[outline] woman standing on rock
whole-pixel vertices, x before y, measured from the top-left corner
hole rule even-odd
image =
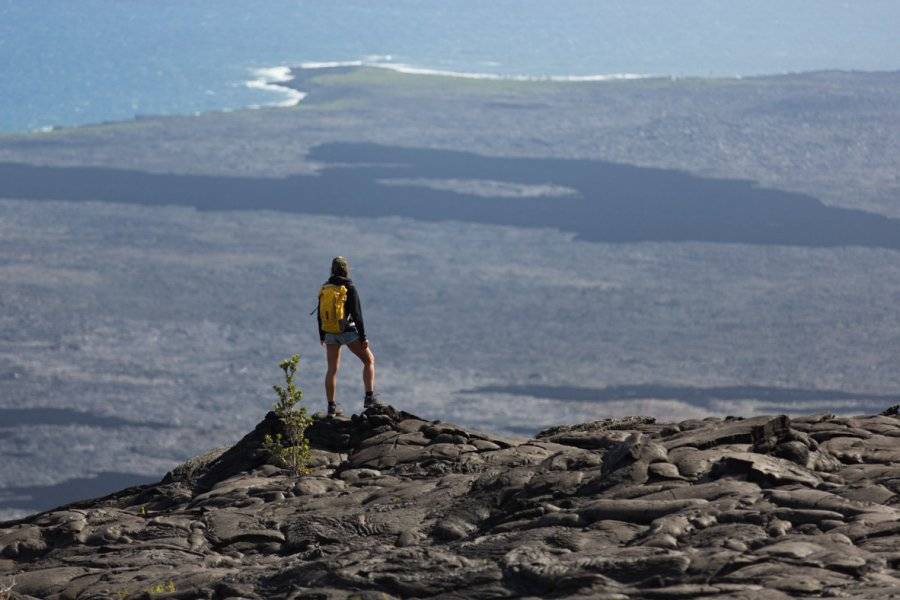
[[[335,400],[337,373],[340,362],[341,345],[345,345],[363,362],[363,380],[365,391],[364,408],[368,408],[378,403],[374,392],[375,374],[375,361],[366,336],[359,295],[352,281],[349,277],[350,269],[347,259],[338,255],[332,261],[330,279],[320,288],[317,307],[320,343],[326,348],[327,368],[325,379],[325,388],[328,408],[326,413],[328,417],[341,416],[343,412]]]

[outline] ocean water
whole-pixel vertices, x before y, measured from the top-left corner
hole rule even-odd
[[[457,0],[450,2],[403,0],[325,2],[294,0],[79,0],[0,0],[0,133],[128,119],[141,115],[182,114],[256,106],[296,104],[303,96],[275,85],[287,75],[283,67],[305,63],[354,61],[406,69],[500,76],[575,77],[618,75],[739,76],[825,69],[888,70],[900,69],[900,3],[893,0],[842,1],[834,0],[765,0],[722,2],[715,0],[560,0],[553,2],[510,0]]]

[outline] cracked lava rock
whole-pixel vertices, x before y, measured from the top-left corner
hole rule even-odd
[[[208,452],[172,470],[159,484],[130,488],[103,498],[76,503],[0,526],[0,587],[14,581],[10,599],[203,598],[210,599],[469,598],[579,597],[605,599],[660,598],[767,599],[829,597],[900,598],[900,422],[896,405],[878,416],[841,417],[821,415],[790,419],[784,416],[693,420],[664,424],[643,416],[551,428],[530,439],[513,439],[419,418],[383,405],[351,418],[318,419],[307,432],[313,448],[310,474],[298,478],[267,462],[261,438],[281,428],[272,412],[233,448]]]

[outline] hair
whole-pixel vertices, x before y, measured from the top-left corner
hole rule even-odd
[[[333,258],[331,266],[331,274],[339,276],[346,277],[349,275],[349,262],[344,256],[338,256]]]

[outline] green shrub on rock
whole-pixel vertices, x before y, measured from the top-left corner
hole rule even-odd
[[[283,360],[279,365],[285,375],[285,386],[275,385],[273,387],[279,398],[272,408],[282,423],[282,433],[266,434],[264,438],[264,447],[275,463],[292,471],[298,475],[307,473],[307,465],[310,455],[310,444],[304,433],[312,422],[312,418],[307,412],[305,407],[298,405],[302,397],[302,390],[294,384],[294,379],[300,359],[299,355],[295,354],[291,358]]]

